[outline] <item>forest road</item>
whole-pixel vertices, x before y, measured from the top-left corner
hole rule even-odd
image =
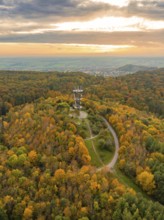
[[[105,123],[108,129],[111,133],[114,139],[115,147],[115,153],[113,159],[109,162],[111,163],[108,163],[105,167],[110,170],[112,170],[114,167],[117,161],[118,157],[119,143],[119,141],[116,133],[112,127],[107,120],[103,117],[101,117]]]

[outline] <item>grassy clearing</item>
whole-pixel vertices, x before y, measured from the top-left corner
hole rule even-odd
[[[107,128],[106,129],[102,129],[97,137],[93,140],[94,142],[94,143],[96,150],[104,164],[107,165],[112,159],[114,155],[115,149],[115,148],[114,146],[112,150],[111,148],[111,151],[107,149],[101,149],[99,145],[99,141],[101,138],[110,139],[113,144],[111,145],[115,146],[114,145],[113,137]]]
[[[114,155],[114,151],[112,152],[111,152],[107,150],[101,150],[99,146],[98,145],[99,136],[97,137],[93,140],[94,142],[94,143],[96,150],[104,164],[107,165],[112,159]]]
[[[84,130],[85,128],[86,138],[90,138],[90,133],[89,129],[87,125],[87,119],[83,119],[82,122]]]
[[[92,146],[92,140],[86,140],[85,143],[88,149],[89,153],[89,154],[91,157],[91,163],[92,165],[97,167],[101,167],[102,165],[99,159],[94,151],[93,147]]]
[[[112,152],[108,150],[102,149],[98,146],[98,142],[103,136],[103,138],[108,138],[112,140],[113,142],[113,138],[111,134],[108,130],[107,128],[105,129],[101,129],[101,131],[98,136],[91,140],[87,140],[85,141],[89,151],[89,153],[91,157],[91,164],[97,167],[101,167],[102,165],[101,160],[105,166],[106,165],[112,160],[112,159],[114,155],[114,149]],[[95,147],[95,149],[98,155],[97,156],[94,150],[92,144],[92,140]],[[88,120],[86,118],[84,122],[86,123],[86,124],[91,122]],[[87,132],[89,136],[90,134],[89,128],[88,127],[88,131]],[[106,133],[103,133],[104,132]],[[105,137],[104,136],[105,134]]]

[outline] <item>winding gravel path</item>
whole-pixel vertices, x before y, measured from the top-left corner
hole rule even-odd
[[[114,139],[115,147],[115,153],[113,158],[110,163],[109,163],[104,167],[106,167],[111,170],[113,169],[117,161],[118,157],[119,143],[119,141],[116,133],[112,127],[107,120],[103,117],[101,117],[105,123],[108,129],[111,133]]]

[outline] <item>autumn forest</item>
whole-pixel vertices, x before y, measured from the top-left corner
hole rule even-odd
[[[148,71],[117,77],[110,77],[96,76],[78,72],[60,72],[0,71],[0,220],[28,220],[32,219],[41,220],[142,220],[163,220],[164,212],[164,126],[163,122],[164,112],[164,69]],[[88,116],[80,118],[80,112],[73,108],[74,100],[72,90],[80,84],[84,90],[82,101],[82,111]],[[115,139],[104,121],[105,119],[116,133],[119,142],[118,157],[116,162],[111,169],[106,169],[106,165],[110,163],[116,152]]]

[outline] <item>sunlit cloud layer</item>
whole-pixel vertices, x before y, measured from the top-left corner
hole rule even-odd
[[[0,0],[0,55],[3,55],[5,46],[7,51],[8,49],[9,43],[19,43],[19,54],[21,54],[21,44],[22,46],[22,55],[26,44],[30,45],[38,44],[37,49],[41,43],[55,45],[56,49],[60,43],[61,50],[55,50],[61,54],[67,53],[66,50],[70,53],[78,54],[81,53],[102,53],[120,51],[132,51],[140,50],[143,54],[143,45],[146,45],[148,51],[153,51],[157,54],[161,54],[161,50],[164,49],[164,41],[163,37],[164,31],[164,0],[81,0]],[[11,54],[10,50],[7,54]]]
[[[121,7],[126,6],[129,4],[129,0],[91,0],[94,2],[99,2],[106,3],[117,6]]]
[[[70,22],[58,23],[54,25],[54,29],[52,30],[69,31],[104,31],[108,32],[119,31],[134,31],[160,29],[164,28],[164,21],[154,21],[145,19],[138,17],[125,18],[123,17],[105,17],[101,18],[98,18],[90,21],[80,22]]]
[[[87,49],[87,50],[89,49],[95,52],[101,52],[106,53],[119,50],[122,49],[126,49],[134,47],[133,45],[105,45],[89,44],[65,44],[64,46],[74,47],[82,49]]]

